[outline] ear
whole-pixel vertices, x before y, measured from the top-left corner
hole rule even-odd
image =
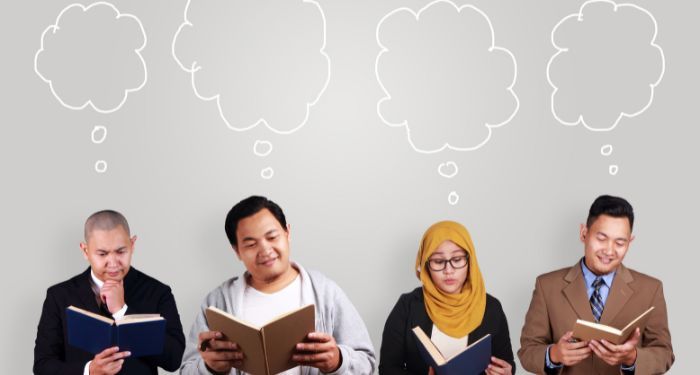
[[[634,241],[635,237],[634,235],[631,235],[629,242],[629,244],[630,244]]]
[[[231,245],[233,246],[231,246],[234,251],[235,252],[238,259],[241,260],[241,257],[239,252],[236,247],[236,246]]]
[[[138,237],[135,235],[130,238],[130,241],[132,253],[135,247],[135,243]]]
[[[580,224],[580,240],[581,242],[585,242],[585,240],[587,233],[588,229],[585,224]]]
[[[291,225],[288,223],[286,227],[286,232],[287,240],[290,241],[291,239]]]
[[[87,244],[84,242],[80,242],[79,246],[82,252],[83,256],[86,259],[84,260],[88,260],[88,253],[87,255],[88,249]]]

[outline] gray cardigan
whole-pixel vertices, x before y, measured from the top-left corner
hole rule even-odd
[[[342,356],[341,366],[332,374],[362,375],[374,373],[376,362],[375,352],[369,335],[365,325],[359,314],[348,298],[338,285],[319,272],[307,271],[294,262],[293,267],[299,270],[302,283],[302,305],[315,303],[316,331],[328,333],[335,338]],[[199,332],[209,330],[204,310],[209,306],[214,306],[235,315],[239,315],[245,287],[244,278],[233,277],[209,293],[205,299],[188,335],[185,352],[180,370],[181,374],[192,375],[197,374],[210,375],[197,349]],[[317,368],[302,366],[302,375],[314,375],[322,373]],[[239,370],[232,369],[231,374],[242,374]]]

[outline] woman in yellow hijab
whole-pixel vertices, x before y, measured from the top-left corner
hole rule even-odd
[[[431,226],[424,234],[416,259],[416,273],[423,286],[401,296],[386,321],[381,344],[379,371],[380,375],[405,374],[425,375],[433,372],[419,354],[417,341],[411,329],[418,325],[431,339],[445,357],[450,357],[487,334],[492,336],[492,361],[484,373],[488,375],[508,375],[516,373],[506,317],[498,300],[486,293],[483,279],[477,262],[475,250],[469,233],[465,227],[458,223],[450,221],[442,221]]]

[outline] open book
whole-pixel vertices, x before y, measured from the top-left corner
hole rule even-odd
[[[131,357],[136,357],[160,354],[163,349],[165,334],[165,319],[157,314],[142,314],[126,315],[121,319],[116,321],[92,312],[69,305],[66,311],[67,338],[69,344],[93,354],[97,354],[107,348],[118,345],[120,351],[131,351]]]
[[[489,366],[491,355],[491,336],[488,334],[470,345],[460,352],[449,358],[445,358],[423,330],[418,325],[412,329],[418,341],[418,348],[425,362],[434,370],[437,375],[472,375],[481,373]]]
[[[591,322],[579,319],[576,322],[573,329],[573,337],[579,340],[585,341],[590,340],[605,340],[616,345],[623,344],[633,333],[638,326],[642,332],[653,308],[653,306],[647,310],[633,320],[623,328],[619,329],[598,323]]]
[[[245,355],[242,365],[238,369],[251,374],[263,374],[267,375],[276,374],[299,365],[291,359],[297,343],[306,341],[306,336],[315,330],[315,318],[314,305],[312,304],[282,315],[261,327],[257,327],[237,318],[230,314],[213,306],[208,307],[205,312],[209,328],[214,331],[222,332],[229,341],[237,343]]]

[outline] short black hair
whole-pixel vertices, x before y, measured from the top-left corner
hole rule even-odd
[[[617,218],[625,218],[629,219],[630,231],[633,227],[634,221],[634,213],[631,204],[623,198],[607,195],[600,195],[593,203],[590,208],[586,224],[587,228],[590,228],[594,221],[601,215],[605,215]]]
[[[88,241],[89,237],[94,230],[112,230],[119,226],[123,227],[123,228],[130,237],[130,229],[126,218],[119,212],[112,210],[101,210],[90,215],[86,221],[84,227],[84,237],[85,241]]]
[[[235,204],[228,213],[225,222],[225,231],[231,245],[236,249],[237,243],[237,239],[236,232],[239,221],[245,218],[256,214],[264,209],[268,209],[277,220],[285,231],[287,230],[287,225],[285,216],[280,206],[267,198],[262,196],[251,196]]]

